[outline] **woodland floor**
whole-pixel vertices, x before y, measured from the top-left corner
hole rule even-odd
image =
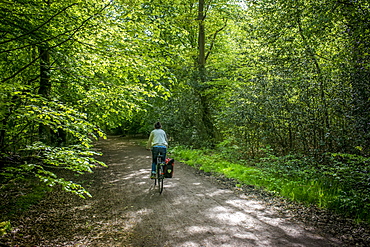
[[[98,158],[105,162],[109,167],[96,169],[94,173],[84,175],[78,178],[88,189],[93,197],[84,200],[65,192],[57,191],[49,193],[47,197],[29,210],[12,221],[13,231],[0,239],[0,245],[7,246],[157,246],[195,247],[206,246],[271,246],[275,247],[284,246],[370,246],[369,229],[352,223],[350,221],[321,210],[313,208],[308,208],[272,196],[260,190],[251,187],[235,188],[235,181],[210,174],[202,173],[186,165],[175,161],[175,173],[173,178],[165,180],[165,187],[161,196],[153,186],[153,181],[149,179],[150,153],[137,144],[137,139],[111,137],[98,142],[97,149],[105,154]]]

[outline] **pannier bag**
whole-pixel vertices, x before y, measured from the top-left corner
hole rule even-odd
[[[164,174],[165,178],[171,178],[173,177],[174,169],[174,159],[166,158],[165,163],[167,164],[164,167]]]

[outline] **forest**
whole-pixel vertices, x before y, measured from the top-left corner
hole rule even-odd
[[[111,135],[149,134],[155,121],[161,121],[170,139],[173,153],[190,164],[208,172],[220,172],[246,183],[264,187],[281,195],[335,210],[359,221],[370,221],[370,3],[366,0],[92,0],[3,0],[0,4],[0,171],[1,190],[5,192],[15,184],[32,182],[63,189],[83,197],[91,196],[84,187],[59,175],[61,169],[71,171],[77,174],[91,172],[98,166],[106,166],[98,160],[100,154],[93,149],[95,140]]]

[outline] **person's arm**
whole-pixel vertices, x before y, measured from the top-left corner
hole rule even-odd
[[[167,135],[165,132],[165,140],[167,144],[167,148],[169,145]]]
[[[151,132],[147,143],[146,149],[148,149],[148,151],[151,147],[153,139],[153,132]]]

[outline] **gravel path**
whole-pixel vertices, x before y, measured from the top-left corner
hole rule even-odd
[[[318,233],[322,231],[292,219],[292,215],[283,213],[275,206],[266,202],[253,193],[241,193],[234,189],[228,188],[211,176],[201,175],[193,168],[175,161],[175,178],[167,179],[161,196],[153,186],[153,181],[149,179],[150,153],[129,138],[111,137],[109,139],[100,141],[96,147],[105,153],[100,159],[110,167],[97,169],[92,173],[79,177],[94,197],[83,200],[66,193],[55,191],[45,200],[19,219],[16,228],[7,239],[8,246],[158,246],[194,247],[207,246],[271,246],[275,247],[284,246],[344,246],[341,240]]]

